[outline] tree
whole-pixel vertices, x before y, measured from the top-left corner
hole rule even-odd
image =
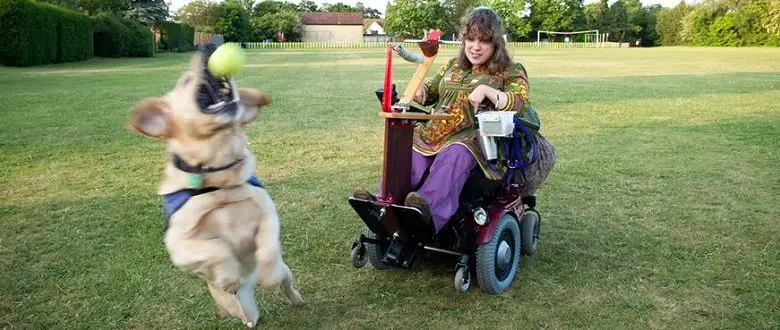
[[[273,13],[269,13],[251,19],[251,24],[254,30],[254,38],[258,40],[267,39],[273,39],[279,41],[300,41],[302,34],[302,25],[300,17],[296,11],[285,10]]]
[[[525,38],[531,31],[531,25],[527,18],[523,17],[522,13],[524,12],[526,5],[526,0],[484,0],[483,4],[493,9],[502,19],[502,24],[510,38],[514,39]]]
[[[769,19],[765,26],[770,34],[776,34],[780,35],[780,0],[770,0],[770,10],[768,14]]]
[[[591,3],[584,6],[584,10],[585,20],[587,29],[599,29],[601,22],[601,3]]]
[[[764,25],[764,27],[767,31],[768,35],[767,44],[769,46],[780,46],[780,0],[770,0],[770,9],[767,14],[768,20]]]
[[[78,7],[84,12],[90,15],[95,15],[99,13],[104,13],[119,17],[131,6],[133,0],[77,0],[76,2]]]
[[[279,41],[300,41],[302,33],[302,24],[298,12],[304,9],[310,10],[315,9],[316,11],[316,6],[313,2],[304,0],[298,5],[285,1],[266,0],[257,4],[254,9],[253,16],[250,21],[252,29],[252,37],[257,40],[268,39],[273,39]]]
[[[730,46],[730,47],[742,45],[742,41],[739,36],[734,20],[735,14],[731,12],[717,18],[709,27],[709,45],[714,46]]]
[[[381,13],[376,9],[370,8],[372,7],[367,7],[361,2],[357,2],[355,6],[358,10],[360,12],[363,14],[363,18],[373,19],[377,19],[381,17]]]
[[[478,5],[478,0],[444,0],[442,7],[444,8],[446,15],[447,26],[446,30],[452,33],[458,33],[463,22],[461,22],[467,12]]]
[[[628,23],[625,28],[623,40],[633,41],[640,38],[639,34],[642,30],[648,19],[644,10],[639,0],[617,0],[622,3],[625,9]]]
[[[368,7],[363,13],[363,18],[377,19],[381,18],[381,12],[380,12],[376,9]]]
[[[223,13],[215,25],[215,32],[223,35],[226,41],[235,42],[248,41],[250,33],[249,15],[237,0],[226,0],[223,4],[224,8],[222,12]]]
[[[214,32],[217,24],[223,14],[224,6],[208,0],[194,0],[178,10],[178,15],[181,22],[188,25],[195,27],[204,32]]]
[[[660,44],[664,46],[682,45],[683,41],[681,37],[682,23],[684,16],[690,11],[690,7],[685,2],[681,0],[679,4],[673,8],[664,10],[658,14],[657,29]]]
[[[298,5],[298,10],[302,12],[317,12],[318,8],[316,3],[310,0],[302,0]]]
[[[129,9],[124,12],[124,17],[130,19],[143,22],[147,24],[151,24],[164,21],[169,17],[169,9],[167,4],[162,0],[134,0]]]
[[[351,6],[343,3],[339,2],[335,4],[326,4],[325,7],[325,11],[328,12],[361,12],[360,8]]]
[[[657,21],[657,14],[661,12],[664,8],[659,5],[652,5],[648,7],[643,7],[635,20],[635,22],[641,29],[637,35],[641,45],[644,47],[654,46],[658,44]]]
[[[259,16],[270,13],[275,13],[281,11],[298,11],[298,5],[289,2],[283,1],[267,0],[259,3],[255,6],[251,16]]]
[[[691,10],[683,19],[681,37],[685,43],[700,46],[704,46],[709,45],[714,42],[710,38],[710,26],[718,16],[716,8],[708,6],[700,5]]]
[[[621,41],[625,40],[626,33],[630,30],[630,26],[628,20],[628,15],[624,6],[621,1],[616,1],[609,9],[609,23],[608,31],[612,40]]]
[[[79,5],[79,0],[41,0],[41,2],[43,2],[52,4],[78,12],[82,12],[83,11],[81,7]]]
[[[585,17],[583,4],[582,0],[532,0],[530,3],[531,14],[530,15],[530,23],[533,30],[560,31],[572,31],[581,30],[585,25]]]
[[[737,33],[740,37],[745,45],[765,45],[771,34],[767,28],[771,19],[770,13],[772,9],[769,0],[748,0],[745,2],[741,2],[738,7],[733,12],[733,23]]]
[[[240,5],[246,12],[251,13],[253,9],[255,4],[255,0],[237,0]]]
[[[448,20],[447,11],[443,5],[437,0],[397,0],[393,3],[388,4],[386,12],[385,29],[388,33],[399,37],[412,38],[420,38],[427,29],[441,29],[445,34],[452,33],[452,25]]]
[[[596,29],[600,30],[602,33],[608,30],[610,24],[609,17],[609,9],[608,0],[601,0],[599,3],[599,24],[597,24]]]

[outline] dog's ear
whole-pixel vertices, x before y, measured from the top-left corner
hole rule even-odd
[[[150,98],[141,101],[135,105],[134,110],[131,116],[128,124],[129,128],[140,133],[156,139],[166,139],[171,137],[172,127],[168,104],[163,98]]]
[[[271,99],[259,90],[248,88],[239,88],[239,96],[245,111],[241,119],[241,124],[247,124],[255,120],[260,111],[260,107],[271,104]]]

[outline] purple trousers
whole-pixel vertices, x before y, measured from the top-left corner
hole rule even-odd
[[[411,179],[411,184],[413,188],[418,186],[426,170],[429,170],[429,174],[425,181],[418,191],[428,202],[436,232],[440,231],[457,210],[459,205],[459,197],[465,183],[471,171],[477,164],[470,151],[464,146],[457,144],[452,144],[433,156],[425,156],[417,152],[412,152]],[[379,188],[382,184],[382,179],[380,179]]]

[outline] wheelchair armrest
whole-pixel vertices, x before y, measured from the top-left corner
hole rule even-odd
[[[432,108],[427,106],[424,106],[414,101],[411,101],[409,105],[410,106],[409,111],[412,112],[417,112],[421,113],[430,114],[432,110]]]

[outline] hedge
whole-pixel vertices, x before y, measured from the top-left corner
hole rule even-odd
[[[93,41],[92,20],[88,16],[65,10],[60,8],[60,20],[57,28],[58,42],[57,62],[65,62],[85,60],[93,56]]]
[[[126,41],[123,56],[142,57],[152,57],[154,54],[154,41],[152,31],[142,23],[138,21],[134,21],[126,19],[122,19],[119,21],[129,28],[130,33],[125,40]]]
[[[190,51],[195,49],[194,40],[195,31],[193,27],[186,25],[173,22],[162,22],[155,25],[160,31],[160,36],[161,34],[159,49],[175,52],[183,52]]]
[[[92,55],[92,25],[88,16],[48,4],[25,0],[0,0],[0,57],[0,65],[25,66],[85,60]]]
[[[94,39],[94,55],[102,57],[119,57],[123,56],[144,57],[149,57],[153,56],[154,48],[151,30],[139,22],[123,19],[119,19],[103,14],[99,14],[93,19]]]
[[[101,57],[121,57],[124,53],[125,42],[123,41],[123,37],[130,34],[129,28],[114,18],[104,14],[99,14],[93,18],[94,44],[94,55]]]

